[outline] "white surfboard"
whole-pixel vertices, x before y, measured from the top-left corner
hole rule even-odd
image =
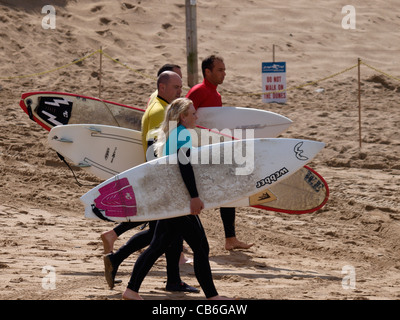
[[[128,169],[138,165],[144,162],[144,153],[141,140],[141,132],[124,128],[102,125],[80,124],[63,125],[52,128],[48,136],[48,142],[50,147],[72,162],[75,165],[81,167],[100,178],[105,180]]]
[[[286,179],[276,184],[269,188],[249,197],[239,200],[227,205],[227,207],[253,207],[265,210],[293,214],[303,214],[315,212],[323,207],[329,199],[329,189],[328,185],[322,176],[308,166],[305,166]]]
[[[291,139],[256,139],[248,140],[232,141],[195,148],[192,152],[192,163],[199,194],[205,205],[205,209],[215,208],[258,193],[287,178],[314,158],[317,153],[324,147],[324,143],[314,141]],[[81,199],[85,206],[85,218],[101,218],[113,221],[146,221],[162,219],[190,214],[190,197],[181,177],[177,163],[177,154],[154,160],[130,169],[104,182],[83,195]]]
[[[289,128],[292,123],[292,121],[286,117],[273,112],[251,108],[231,107],[205,107],[197,109],[197,114],[198,118],[197,123],[200,127],[204,127],[216,130],[239,139],[249,139],[253,137],[245,137],[246,130],[253,130],[254,134],[253,138],[274,138]]]
[[[70,125],[60,125],[52,128],[48,136],[48,143],[51,148],[69,160],[72,164],[81,168],[102,179],[106,180],[122,172],[145,162],[144,152],[141,140],[141,132],[136,130],[112,126],[97,124],[72,124]],[[192,138],[194,147],[202,145],[231,141],[233,138],[208,129],[204,129],[196,128]],[[155,159],[154,150],[149,148],[146,159],[150,160]]]
[[[139,131],[110,126],[90,124],[74,124],[54,127],[49,133],[48,140],[50,147],[62,155],[74,164],[102,179],[106,180],[120,173],[143,163],[144,158]],[[227,206],[242,207],[251,206],[265,210],[281,212],[292,214],[301,214],[314,212],[321,208],[327,202],[329,195],[329,188],[323,177],[309,167],[304,166],[286,180],[249,198],[245,198]],[[196,128],[196,136],[200,139],[195,145],[216,143],[232,140],[232,137],[222,135],[209,130]],[[193,133],[191,139],[196,140]]]
[[[76,94],[56,92],[31,92],[22,94],[20,102],[21,107],[33,121],[35,121],[44,128],[49,131],[54,127],[59,125],[76,124],[100,124],[128,128],[141,131],[141,119],[145,111],[143,109],[96,98]],[[283,132],[291,125],[292,121],[284,116],[268,111],[250,108],[228,107],[208,107],[198,109],[198,126],[213,129],[234,137],[238,139],[253,138],[249,136],[245,137],[245,130],[250,129],[254,130],[254,138],[272,138],[276,137]]]

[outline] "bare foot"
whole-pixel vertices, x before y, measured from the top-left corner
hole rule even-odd
[[[123,294],[122,296],[123,300],[145,300],[138,294],[139,293],[127,288]]]
[[[101,234],[101,239],[103,243],[104,251],[105,254],[111,253],[113,251],[113,247],[114,243],[118,238],[118,237],[114,230],[110,230]]]
[[[229,237],[231,238],[226,238],[225,247],[226,250],[241,249],[248,249],[254,245],[254,243],[251,244],[247,244],[238,240],[236,237]]]
[[[218,296],[215,296],[207,299],[210,300],[235,300],[234,298],[224,297],[226,296],[222,296],[216,295]]]
[[[187,258],[186,257],[183,252],[182,252],[180,256],[179,265],[188,264],[189,264],[193,263],[193,259]]]

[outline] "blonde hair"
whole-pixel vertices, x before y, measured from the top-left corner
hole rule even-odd
[[[156,130],[155,135],[157,136],[157,140],[154,146],[155,154],[159,157],[163,155],[163,149],[171,131],[181,124],[181,115],[187,116],[189,108],[193,103],[191,99],[185,98],[178,98],[171,103],[167,108],[164,119],[159,128]]]

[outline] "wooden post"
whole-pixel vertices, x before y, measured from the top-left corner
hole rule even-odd
[[[100,66],[98,78],[99,80],[99,96],[98,94],[99,99],[101,99],[102,83],[102,60],[103,56],[102,45],[100,48]]]
[[[192,87],[198,83],[198,62],[197,39],[197,16],[196,12],[197,0],[185,0],[186,8],[186,27],[187,49],[187,58],[188,86]]]
[[[361,60],[362,59],[358,58],[358,98],[359,124],[359,147],[361,151],[362,143],[362,128],[361,121],[361,69]]]
[[[273,60],[271,61],[275,62],[275,44],[273,44]]]

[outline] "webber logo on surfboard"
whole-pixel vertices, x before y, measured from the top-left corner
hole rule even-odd
[[[257,188],[261,188],[267,185],[270,185],[276,182],[281,178],[290,172],[289,171],[286,167],[284,167],[272,174],[258,181],[257,180],[256,186]],[[301,161],[305,161],[305,162],[309,160],[309,156],[308,158],[304,153],[306,152],[303,149],[304,142],[302,141],[300,142],[299,142],[295,145],[293,150],[296,158]]]
[[[260,188],[264,186],[269,185],[273,183],[279,181],[277,180],[289,173],[289,170],[285,167],[283,167],[283,168],[268,176],[263,179],[259,180],[256,184],[256,188]]]

